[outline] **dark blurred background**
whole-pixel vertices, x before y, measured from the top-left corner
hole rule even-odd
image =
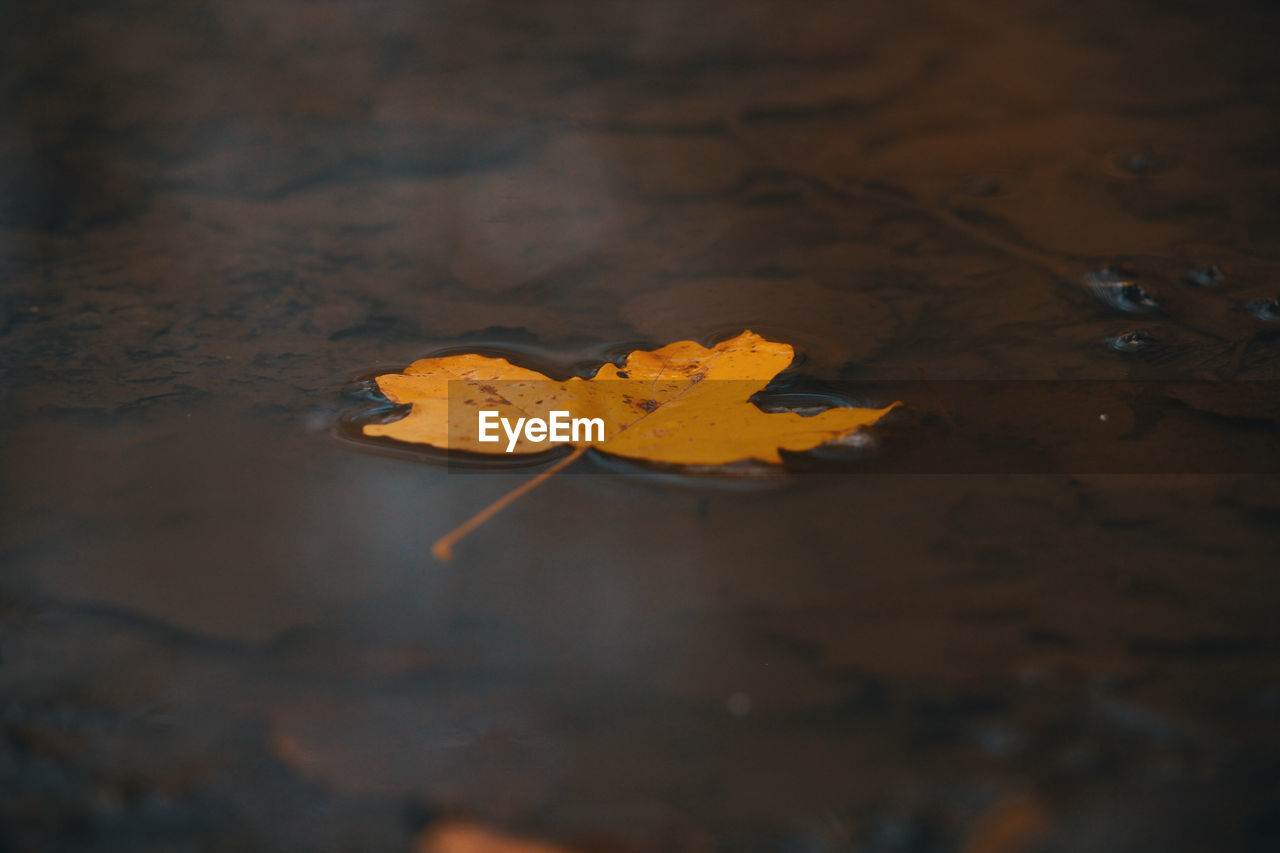
[[[1280,342],[1280,10],[1265,2],[700,2],[318,0],[0,3],[0,849],[23,850],[399,850],[444,816],[606,851],[1208,851],[1280,849],[1279,491],[1273,475],[875,475],[840,472],[735,484],[579,463],[598,477],[559,477],[485,526],[445,565],[430,558],[430,543],[530,473],[471,477],[351,437],[350,425],[378,404],[367,378],[448,346],[496,349],[568,376],[636,347],[754,330],[798,346],[803,381],[1207,380],[1218,390],[1152,409],[1107,399],[1108,427],[1084,440],[1202,448],[1276,438]],[[912,402],[876,429],[882,460],[927,432],[965,452],[964,420],[921,418]],[[1076,414],[1095,425],[1102,404],[1078,393],[1018,412],[1029,445]]]

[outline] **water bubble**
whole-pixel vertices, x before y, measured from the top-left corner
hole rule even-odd
[[[1127,269],[1111,265],[1086,273],[1083,279],[1084,285],[1103,303],[1127,313],[1151,313],[1161,310],[1158,301],[1134,280],[1135,276]]]
[[[1280,322],[1280,298],[1276,299],[1261,299],[1250,302],[1245,305],[1245,309],[1259,319],[1271,323]]]
[[[1188,283],[1200,287],[1219,287],[1225,278],[1225,274],[1221,268],[1215,265],[1206,265],[1191,269],[1184,276],[1184,280]]]
[[[1123,352],[1134,352],[1142,349],[1150,344],[1153,339],[1145,329],[1135,329],[1122,334],[1111,340],[1110,344],[1113,349]]]

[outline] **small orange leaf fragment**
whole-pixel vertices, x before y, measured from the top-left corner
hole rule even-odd
[[[963,849],[964,853],[1019,853],[1029,849],[1044,833],[1048,825],[1048,813],[1036,799],[1025,796],[1012,796],[998,802],[985,814],[981,817],[968,838]]]
[[[571,853],[566,848],[538,842],[523,841],[470,824],[456,823],[429,829],[417,839],[414,853]]]

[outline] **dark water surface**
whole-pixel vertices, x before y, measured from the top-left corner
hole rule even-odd
[[[1280,849],[1280,492],[1276,472],[1280,267],[1280,17],[1272,4],[1239,2],[496,2],[18,2],[0,6],[0,848],[19,850],[402,850],[418,827],[446,814],[608,851],[1208,851]],[[532,472],[474,476],[349,440],[345,424],[371,404],[363,378],[449,347],[495,347],[568,375],[635,348],[686,338],[712,342],[747,328],[798,346],[806,383],[1034,380],[1048,400],[989,422],[914,401],[879,425],[867,466],[740,484],[621,471],[588,459],[501,514],[439,564],[430,544]],[[1071,439],[1074,412],[1091,448],[1147,437],[1185,461],[1138,476],[941,462],[983,456],[1021,432],[1023,461]],[[1087,381],[1201,382],[1195,394],[1098,400]]]

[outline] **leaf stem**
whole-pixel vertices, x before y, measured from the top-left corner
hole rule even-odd
[[[480,526],[510,504],[577,460],[587,449],[585,445],[576,448],[567,456],[532,479],[502,496],[436,542],[432,548],[433,556],[442,561],[452,560],[452,549],[454,545],[472,531]]]

